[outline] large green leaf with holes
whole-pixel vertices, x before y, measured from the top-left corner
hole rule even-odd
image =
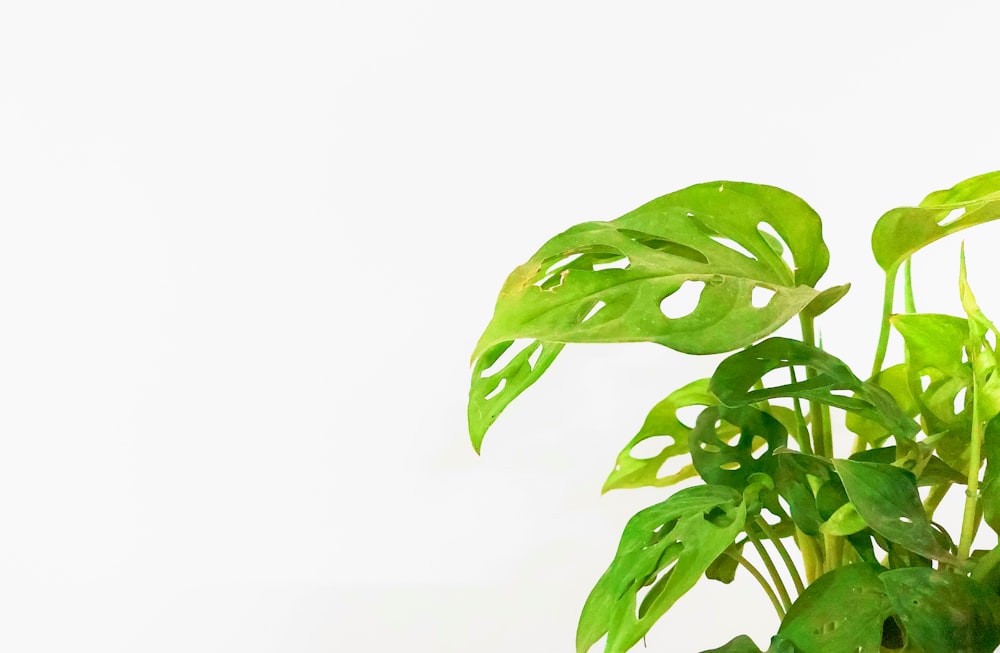
[[[733,543],[745,524],[746,510],[739,492],[731,488],[716,486],[698,486],[679,491],[665,501],[641,511],[631,518],[626,526],[614,560],[589,595],[581,614],[576,641],[577,653],[585,653],[607,633],[606,653],[624,653],[639,641],[656,621],[685,593],[694,585],[714,560]]]
[[[680,420],[678,411],[689,406],[714,406],[719,402],[708,390],[708,379],[701,379],[686,385],[673,392],[654,406],[647,416],[639,431],[618,455],[613,469],[606,480],[602,491],[649,486],[664,487],[697,475],[692,464],[685,465],[673,473],[665,474],[661,471],[667,461],[689,453],[688,437],[691,429]],[[647,448],[654,447],[659,450],[640,455],[638,447]],[[731,436],[736,430],[732,429],[725,436]]]
[[[704,354],[735,350],[768,335],[816,300],[810,310],[821,311],[841,297],[847,288],[835,288],[822,295],[812,287],[826,270],[829,258],[818,215],[799,197],[774,187],[735,182],[715,182],[693,186],[661,197],[613,221],[582,223],[554,237],[509,276],[501,290],[493,316],[473,352],[473,362],[495,355],[518,339],[547,343],[548,364],[555,356],[557,343],[655,342],[685,353]],[[498,389],[500,378],[473,375],[474,390],[470,395],[469,422],[476,443],[502,409],[541,375],[546,365],[526,370],[521,362],[512,369],[505,386]],[[698,299],[692,311],[679,301],[686,283]],[[483,400],[491,392],[492,403]]]
[[[775,189],[744,184],[713,185],[712,203],[704,200],[705,185],[660,198],[612,222],[589,222],[574,227],[551,239],[527,262],[515,269],[503,286],[492,319],[475,350],[474,358],[499,343],[523,337],[558,342],[655,342],[683,352],[700,354],[730,351],[770,334],[820,294],[809,285],[826,266],[816,264],[825,254],[818,219],[808,206]],[[748,201],[757,211],[767,207],[766,200],[784,200],[803,222],[789,233],[789,246],[810,273],[794,274],[758,228],[762,217],[747,208]],[[688,282],[700,288],[698,305],[688,314],[671,314],[670,297]],[[754,306],[754,289],[771,296],[765,305]]]
[[[747,487],[751,476],[758,473],[773,476],[778,463],[772,452],[787,445],[788,433],[783,425],[769,414],[749,406],[734,408],[712,406],[706,409],[699,415],[696,425],[689,435],[689,446],[693,464],[701,478],[707,483],[732,487],[741,491]],[[728,424],[739,429],[739,438],[731,443],[720,431]],[[762,447],[755,446],[755,438],[760,440]]]
[[[737,407],[755,403],[778,397],[793,397],[826,404],[852,412],[884,426],[889,432],[901,437],[912,438],[919,428],[896,403],[890,394],[876,384],[861,381],[844,362],[820,349],[795,340],[773,337],[726,358],[718,367],[712,377],[710,388],[724,406]],[[779,386],[755,388],[770,371],[802,365],[814,373],[807,378]]]
[[[872,234],[872,247],[877,263],[890,274],[894,274],[901,263],[922,248],[948,235],[972,226],[1000,218],[1000,171],[977,176],[964,181],[947,190],[936,191],[927,196],[918,207],[903,207],[890,210],[877,221]]]
[[[927,568],[908,568],[885,572],[880,576],[893,613],[901,624],[908,646],[929,653],[939,652],[958,653],[992,653],[1000,643],[1000,598],[989,588],[961,574]]]

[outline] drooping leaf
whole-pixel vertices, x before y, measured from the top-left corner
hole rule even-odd
[[[913,474],[892,465],[837,459],[834,464],[849,498],[865,521],[875,532],[915,553],[934,559],[950,562],[954,561],[954,556],[940,545],[929,519],[924,511]]]
[[[584,605],[577,633],[577,653],[586,653],[603,635],[608,634],[606,653],[624,653],[642,638],[653,624],[685,593],[692,587],[715,559],[733,543],[744,526],[746,511],[739,492],[727,487],[713,486],[698,486],[681,490],[663,502],[639,512],[627,524],[613,562],[595,586]],[[645,587],[649,587],[643,600],[639,596]]]
[[[726,358],[717,368],[709,387],[723,405],[735,407],[756,403],[777,397],[796,397],[841,408],[881,424],[892,433],[900,437],[911,438],[920,429],[900,408],[889,393],[874,384],[860,381],[845,363],[822,350],[795,340],[773,337]],[[811,378],[780,386],[752,389],[767,373],[780,368],[799,365],[811,368],[817,373]],[[851,392],[855,396],[844,396],[844,392]]]
[[[486,432],[503,410],[522,392],[539,378],[551,364],[564,346],[560,343],[542,342],[537,340],[530,343],[520,351],[501,369],[489,374],[489,370],[514,343],[510,341],[496,345],[481,355],[474,366],[470,388],[468,408],[468,427],[473,446],[478,454]]]
[[[735,578],[739,563],[739,558],[742,554],[742,550],[746,540],[735,542],[731,545],[710,564],[705,573],[706,578],[719,581],[725,584],[731,583]]]
[[[827,267],[828,253],[822,239],[819,217],[800,199],[776,188],[733,182],[701,184],[659,198],[614,221],[581,223],[550,240],[527,262],[515,269],[502,288],[493,317],[476,348],[474,359],[498,343],[525,337],[555,342],[655,342],[686,353],[718,353],[742,347],[774,331],[819,294],[811,287]],[[702,287],[699,302],[689,315],[674,315],[660,304],[687,283]],[[797,270],[793,273],[762,236],[760,226],[767,222],[788,244]],[[765,306],[755,307],[752,295],[757,288],[773,294]],[[619,259],[614,268],[608,263],[579,262],[595,254]]]
[[[613,470],[606,480],[602,491],[621,488],[631,488],[647,486],[664,487],[697,475],[693,465],[688,465],[673,474],[661,475],[664,464],[671,458],[689,454],[688,437],[691,429],[678,418],[678,410],[691,406],[713,406],[719,402],[708,390],[708,379],[701,379],[676,390],[661,401],[650,411],[639,431],[619,454]],[[665,442],[661,450],[653,455],[636,456],[635,450],[640,444],[655,438]]]
[[[771,454],[774,450],[787,444],[788,434],[783,425],[769,414],[748,406],[738,408],[716,407],[706,408],[699,416],[695,428],[689,433],[689,445],[692,461],[697,472],[706,483],[732,487],[741,491],[745,489],[750,476],[758,473],[772,476],[778,463]],[[739,428],[740,434],[738,441],[730,444],[719,436],[725,422]],[[762,440],[767,449],[755,456],[755,438]]]
[[[878,574],[883,570],[878,564],[857,563],[839,568],[820,577],[801,594],[788,611],[777,634],[794,645],[798,653],[879,653],[882,640],[883,624],[890,614],[890,604]]]
[[[704,651],[701,653],[763,653],[747,635],[740,635],[722,646],[714,649]]]
[[[872,234],[872,249],[878,264],[890,275],[894,275],[900,264],[917,251],[943,237],[969,227],[1000,218],[1000,171],[977,176],[959,183],[951,189],[931,193],[921,203],[919,207],[903,207],[890,210],[877,221]]]
[[[894,615],[899,618],[910,646],[919,647],[926,652],[973,653],[992,653],[1000,643],[1000,598],[989,588],[963,575],[929,568],[910,568],[890,571],[881,574],[880,579],[884,585]]]

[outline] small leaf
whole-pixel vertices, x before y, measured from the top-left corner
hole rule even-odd
[[[693,382],[673,392],[652,408],[639,431],[619,454],[614,468],[605,482],[602,493],[612,489],[633,488],[646,486],[663,487],[697,475],[693,465],[688,465],[675,473],[661,476],[660,471],[669,459],[689,453],[688,437],[691,429],[678,418],[678,410],[692,406],[713,406],[719,402],[708,390],[708,378]],[[639,444],[655,438],[668,441],[658,453],[639,457],[632,452]]]
[[[723,405],[734,407],[755,403],[778,397],[797,397],[838,407],[879,423],[892,433],[900,437],[911,438],[920,429],[900,408],[889,393],[874,384],[861,382],[845,363],[822,350],[791,339],[773,337],[726,358],[717,368],[709,387]],[[808,379],[775,387],[750,390],[770,371],[796,365],[806,366],[816,371],[816,375]],[[836,393],[850,390],[855,395],[851,397]]]
[[[742,550],[746,540],[742,542],[736,542],[729,547],[712,562],[706,570],[705,577],[726,584],[732,583],[735,578],[739,563],[739,558],[742,554]]]
[[[595,586],[584,605],[577,633],[577,653],[585,653],[607,632],[606,653],[624,653],[641,639],[653,624],[685,593],[692,587],[717,557],[731,545],[742,530],[746,519],[746,510],[739,492],[727,487],[697,486],[680,490],[665,501],[637,513],[627,524],[613,562]],[[638,596],[645,586],[650,588],[641,605]]]
[[[950,483],[963,484],[967,481],[966,477],[937,457],[929,456],[924,463],[924,467],[917,479],[917,486],[929,486],[944,483]],[[890,446],[876,449],[870,449],[854,453],[850,456],[850,460],[887,464],[894,464],[913,473],[914,466],[920,462],[908,460],[901,466],[897,460],[897,446]]]
[[[878,264],[893,277],[899,265],[917,251],[943,237],[972,226],[1000,218],[1000,171],[971,178],[960,183],[948,190],[934,192],[927,196],[919,207],[908,207],[892,209],[880,218],[873,229],[872,238],[872,249]],[[956,219],[952,219],[954,212],[964,212]]]
[[[791,519],[802,532],[810,536],[819,534],[820,525],[824,520],[819,513],[815,497],[810,487],[809,475],[821,482],[829,479],[832,473],[827,461],[788,450],[783,450],[774,456],[777,460],[777,468],[774,475],[776,488],[779,494],[789,505]]]
[[[823,291],[813,300],[809,303],[803,311],[804,314],[814,318],[822,314],[837,303],[847,294],[851,287],[850,283],[841,285],[828,288]]]
[[[884,587],[878,578],[882,568],[876,564],[858,563],[839,568],[820,577],[801,594],[789,610],[778,631],[780,637],[792,643],[800,653],[879,653],[884,621],[889,617],[890,608]]]
[[[884,572],[880,577],[894,613],[900,620],[910,646],[919,647],[928,652],[969,653],[992,653],[1000,643],[1000,597],[987,587],[963,575],[929,568],[909,568]]]
[[[954,556],[939,544],[933,527],[924,511],[913,474],[892,465],[845,460],[835,460],[834,464],[850,500],[873,531],[909,550],[927,557],[948,562],[954,561]]]
[[[522,392],[536,381],[552,363],[563,347],[560,343],[541,342],[536,340],[530,343],[519,352],[501,369],[492,374],[485,374],[514,343],[509,341],[494,346],[480,356],[474,367],[470,387],[468,410],[468,424],[470,436],[475,450],[479,452],[486,432],[503,410]],[[532,363],[532,355],[541,347],[536,361]]]
[[[820,531],[826,534],[836,536],[843,536],[852,535],[861,531],[867,528],[867,524],[857,511],[854,505],[850,503],[845,503],[832,514],[822,525]]]

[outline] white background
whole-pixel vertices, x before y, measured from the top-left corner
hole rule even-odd
[[[838,3],[270,2],[8,2],[0,6],[0,649],[5,651],[198,652],[569,652],[582,600],[609,561],[628,515],[665,495],[664,491],[598,492],[615,456],[653,404],[672,389],[707,373],[717,359],[690,359],[653,345],[569,346],[549,373],[498,421],[477,458],[464,431],[469,356],[505,275],[553,234],[578,222],[616,217],[657,196],[699,181],[730,179],[774,184],[801,195],[823,215],[833,259],[827,283],[855,282],[854,291],[820,325],[827,348],[864,373],[870,365],[882,282],[867,245],[871,224],[886,210],[1000,165],[996,3],[842,2]],[[731,586],[707,585],[684,599],[648,637],[649,651],[700,651],[746,631],[764,646],[778,625],[755,585],[744,577]],[[957,239],[948,239],[917,260],[918,309],[956,312]],[[999,231],[985,227],[969,236],[970,277],[987,312],[1000,317],[996,260]]]

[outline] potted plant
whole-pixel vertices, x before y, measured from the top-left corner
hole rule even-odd
[[[654,342],[691,355],[729,353],[710,378],[678,380],[683,384],[651,409],[638,433],[623,447],[604,489],[670,485],[699,476],[700,481],[637,513],[626,525],[616,554],[584,603],[576,638],[577,653],[585,653],[606,637],[605,653],[629,651],[684,593],[704,578],[728,583],[742,570],[756,578],[781,620],[768,653],[867,653],[871,652],[990,653],[1000,644],[1000,549],[973,550],[973,539],[980,529],[1000,530],[1000,379],[996,357],[997,329],[978,307],[961,254],[958,286],[964,315],[917,313],[914,306],[909,260],[916,251],[950,234],[1000,217],[1000,172],[992,172],[928,195],[919,206],[891,209],[875,223],[871,241],[874,258],[886,275],[882,316],[871,372],[862,376],[816,342],[814,323],[849,291],[849,285],[820,287],[829,259],[818,214],[800,198],[776,187],[727,181],[700,184],[660,197],[613,221],[581,223],[552,238],[506,279],[491,320],[474,350],[467,422],[477,453],[487,430],[509,403],[542,376],[568,343]],[[960,524],[938,524],[934,511],[950,489],[965,493]],[[687,286],[698,290],[697,306],[685,315],[671,310],[671,299]],[[761,653],[747,636],[739,636],[712,652]],[[901,334],[905,350],[899,362],[886,363],[890,329]],[[667,442],[656,455],[637,457],[632,449],[653,436]],[[772,333],[797,315],[801,339],[773,337]],[[832,410],[845,411],[848,433],[834,433],[830,423]],[[688,464],[680,472],[659,477],[660,466],[681,456]],[[694,405],[701,413],[687,424],[678,413]],[[754,548],[763,564],[754,565],[743,553]]]

